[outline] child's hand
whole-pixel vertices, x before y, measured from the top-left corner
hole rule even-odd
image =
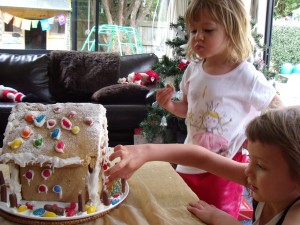
[[[173,86],[167,86],[166,88],[158,89],[156,95],[156,99],[157,101],[163,108],[168,109],[171,104],[173,104],[172,99],[173,94],[174,90],[172,87]]]
[[[228,224],[232,225],[236,224],[240,224],[237,220],[230,215],[212,205],[210,205],[204,201],[198,200],[199,201],[189,203],[187,207],[187,209],[202,221],[207,224],[220,224],[224,225]]]
[[[143,165],[143,156],[142,151],[138,150],[140,149],[138,145],[134,146],[133,145],[129,146],[125,146],[119,145],[114,148],[114,152],[109,157],[110,161],[113,161],[115,159],[120,158],[120,161],[115,165],[105,171],[105,175],[109,177],[109,181],[112,181],[118,178],[129,179],[135,171]]]

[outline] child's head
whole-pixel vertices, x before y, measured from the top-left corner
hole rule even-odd
[[[287,162],[289,166],[291,177],[300,183],[300,106],[293,106],[282,109],[271,110],[256,118],[250,122],[246,130],[247,137],[250,142],[259,142],[263,144],[277,146],[280,151]]]
[[[185,14],[185,21],[187,25],[188,30],[190,30],[191,23],[199,22],[202,13],[205,11],[209,14],[212,19],[223,27],[224,27],[225,33],[227,37],[227,57],[230,62],[240,62],[247,59],[251,56],[253,49],[253,39],[251,33],[251,28],[250,21],[242,0],[193,0],[189,6]],[[195,53],[191,47],[190,42],[189,43],[187,53],[188,58],[200,58]]]

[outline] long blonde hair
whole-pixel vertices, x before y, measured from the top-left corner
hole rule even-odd
[[[185,21],[187,25],[188,30],[190,30],[190,24],[199,20],[201,14],[205,9],[210,15],[210,16],[224,27],[228,40],[227,45],[228,53],[227,57],[229,62],[237,63],[248,59],[252,55],[253,51],[253,46],[254,42],[253,38],[251,34],[251,28],[250,19],[242,0],[193,0],[190,4],[185,14]],[[189,42],[188,44],[187,53],[188,58],[193,59],[199,59],[199,58],[192,49]]]

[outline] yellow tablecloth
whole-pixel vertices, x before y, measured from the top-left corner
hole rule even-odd
[[[204,225],[196,217],[186,210],[186,205],[191,201],[197,200],[197,197],[174,170],[169,163],[163,162],[148,162],[141,168],[128,180],[129,186],[129,193],[127,197],[119,206],[115,208],[109,213],[103,217],[90,222],[82,223],[85,225],[155,225],[192,225],[197,224]],[[0,225],[13,225],[18,224],[6,220],[0,217]]]

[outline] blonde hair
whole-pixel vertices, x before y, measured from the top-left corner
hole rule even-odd
[[[291,174],[294,179],[300,183],[300,106],[292,106],[282,109],[274,109],[270,110],[258,117],[252,120],[247,127],[246,132],[247,137],[249,141],[253,142],[257,141],[264,144],[268,144],[276,146],[281,150],[282,154],[285,158],[289,165]]]
[[[251,33],[251,26],[249,16],[245,8],[242,0],[193,0],[190,4],[185,14],[185,21],[189,30],[190,24],[199,20],[201,14],[205,9],[210,15],[210,16],[224,27],[228,40],[227,44],[228,54],[227,58],[231,62],[235,63],[240,62],[248,59],[252,55],[253,51],[253,46],[254,42]],[[192,49],[189,42],[188,44],[187,53],[188,58],[195,59],[199,59],[199,58]]]

